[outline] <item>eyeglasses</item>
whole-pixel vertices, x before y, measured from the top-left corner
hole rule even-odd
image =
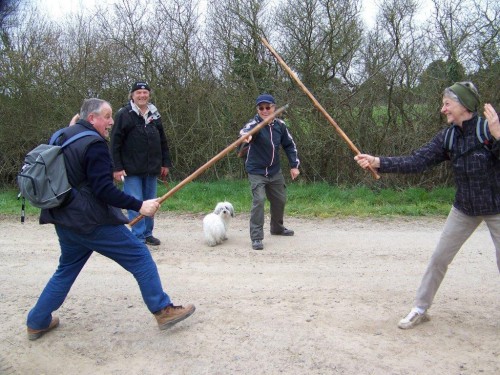
[[[259,106],[258,109],[260,111],[269,110],[273,107],[271,106],[264,106],[266,107],[262,106]]]

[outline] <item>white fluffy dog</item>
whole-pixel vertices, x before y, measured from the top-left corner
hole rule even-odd
[[[216,206],[214,211],[204,217],[203,222],[203,227],[205,239],[207,244],[212,247],[222,243],[222,241],[227,240],[227,234],[226,234],[230,220],[234,215],[234,209],[231,203],[227,202],[219,202]]]

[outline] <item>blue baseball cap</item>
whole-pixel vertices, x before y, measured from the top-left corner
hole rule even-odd
[[[275,104],[275,100],[273,96],[269,94],[261,94],[263,95],[259,95],[256,100],[256,106],[257,106],[262,103],[266,103]]]

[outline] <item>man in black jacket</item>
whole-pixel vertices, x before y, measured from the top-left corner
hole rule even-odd
[[[156,107],[150,103],[150,87],[145,81],[133,83],[130,93],[130,102],[117,112],[114,120],[115,124],[111,134],[111,144],[114,167],[114,177],[116,181],[123,181],[124,192],[141,200],[157,198],[157,177],[165,178],[172,166],[166,137],[160,115]],[[157,246],[162,242],[153,236],[154,218],[146,217],[131,228],[138,239],[147,244]],[[128,210],[129,221],[133,219],[138,215],[138,211]]]
[[[27,331],[29,340],[35,340],[59,325],[59,318],[51,314],[61,306],[80,272],[94,251],[99,253],[113,260],[133,275],[137,281],[144,301],[150,312],[154,314],[160,329],[165,329],[191,315],[195,310],[194,305],[174,306],[169,297],[163,290],[157,267],[147,247],[134,236],[124,224],[128,222],[120,209],[133,209],[146,216],[153,216],[160,207],[157,199],[139,200],[117,189],[113,183],[111,158],[106,139],[113,124],[112,110],[110,104],[103,100],[94,98],[85,100],[80,111],[80,118],[76,123],[65,130],[56,142],[60,144],[70,137],[82,131],[95,131],[95,135],[82,138],[72,143],[63,150],[69,183],[74,187],[68,201],[56,208],[41,210],[40,224],[54,223],[61,250],[58,267],[41,294],[36,304],[29,312],[27,322]]]

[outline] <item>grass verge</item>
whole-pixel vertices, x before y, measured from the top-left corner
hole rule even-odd
[[[287,185],[288,199],[286,210],[286,215],[301,217],[319,217],[323,218],[349,216],[447,216],[453,201],[454,188],[436,188],[429,190],[418,188],[410,188],[402,190],[384,189],[374,190],[364,187],[337,187],[322,183],[307,184],[298,182]],[[195,182],[190,183],[163,202],[161,210],[186,213],[207,213],[213,210],[217,202],[226,200],[232,203],[237,213],[249,213],[251,206],[251,196],[248,183],[245,179],[235,181]],[[17,191],[13,189],[0,190],[0,215],[19,215],[21,210],[21,201],[17,199]],[[172,182],[168,188],[159,182],[158,189],[158,197],[162,196],[177,184]],[[26,215],[38,214],[39,210],[26,202]]]

